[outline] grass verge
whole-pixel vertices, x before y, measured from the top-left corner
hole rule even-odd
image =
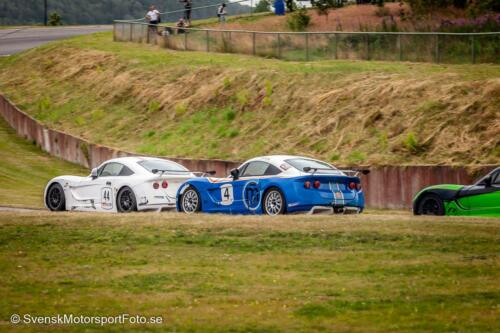
[[[0,317],[7,321],[11,314],[53,315],[65,313],[114,316],[124,313],[164,317],[164,325],[109,325],[104,328],[111,332],[147,331],[152,332],[412,332],[494,332],[500,329],[498,320],[500,295],[499,220],[466,218],[416,218],[405,214],[322,217],[290,216],[278,218],[164,214],[115,215],[64,213],[4,213],[0,215],[0,293]],[[58,326],[34,325],[3,325],[9,332],[36,331],[95,332],[103,327],[88,325]]]

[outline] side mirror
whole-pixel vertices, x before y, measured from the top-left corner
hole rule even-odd
[[[91,177],[92,179],[96,179],[98,176],[97,172],[97,168],[93,168],[91,171]]]
[[[239,170],[237,169],[232,169],[230,172],[230,173],[233,178],[233,180],[237,180],[239,177]]]
[[[484,182],[485,187],[491,187],[492,182],[492,178],[491,175],[489,175],[483,179],[483,184]]]

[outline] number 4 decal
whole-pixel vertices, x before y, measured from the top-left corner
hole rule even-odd
[[[233,187],[231,184],[227,184],[220,187],[221,193],[221,204],[224,205],[230,205],[232,204],[234,200],[233,193]]]

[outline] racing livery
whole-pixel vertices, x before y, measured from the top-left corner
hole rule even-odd
[[[124,157],[106,161],[97,168],[92,169],[91,173],[88,177],[68,176],[61,176],[50,180],[45,189],[44,196],[44,201],[47,208],[53,211],[71,210],[80,211],[123,212],[151,210],[176,209],[176,194],[181,184],[196,176],[180,164],[165,159],[142,157]]]
[[[468,215],[491,216],[500,217],[500,166],[482,178],[473,185],[454,185],[448,184],[431,186],[423,189],[413,198],[413,211],[415,215]]]
[[[231,175],[226,178],[201,177],[188,180],[179,190],[177,196],[177,209],[182,212],[189,213],[199,212],[241,214],[264,214],[273,215],[302,212],[317,213],[361,213],[364,208],[364,196],[359,179],[356,171],[341,171],[327,163],[307,157],[276,155],[260,157],[249,160],[236,169],[231,170]],[[347,173],[355,174],[349,177]]]

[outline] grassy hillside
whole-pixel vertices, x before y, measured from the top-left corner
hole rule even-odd
[[[19,214],[0,212],[0,294],[0,313],[5,331],[14,332],[146,332],[441,332],[498,332],[500,328],[498,304],[500,300],[499,224],[496,220],[465,218],[419,218],[397,214],[324,217],[316,216],[290,216],[277,218],[163,214],[106,215],[102,214],[48,213]],[[116,316],[120,314],[162,316],[164,325],[137,325],[13,325],[6,322],[13,313],[37,315],[69,314],[95,316]]]
[[[43,191],[47,182],[52,178],[64,174],[68,174],[81,175],[88,174],[88,171],[80,167],[49,156],[31,143],[17,136],[10,126],[0,116],[0,205],[34,207],[43,207]]]
[[[300,63],[233,55],[167,51],[153,46],[112,42],[109,32],[56,43],[12,57],[0,59],[0,90],[26,111],[49,126],[81,136],[91,141],[142,153],[184,157],[242,159],[267,153],[292,153],[310,155],[340,164],[405,164],[428,163],[465,164],[500,163],[500,65],[446,65],[376,62],[331,61]]]

